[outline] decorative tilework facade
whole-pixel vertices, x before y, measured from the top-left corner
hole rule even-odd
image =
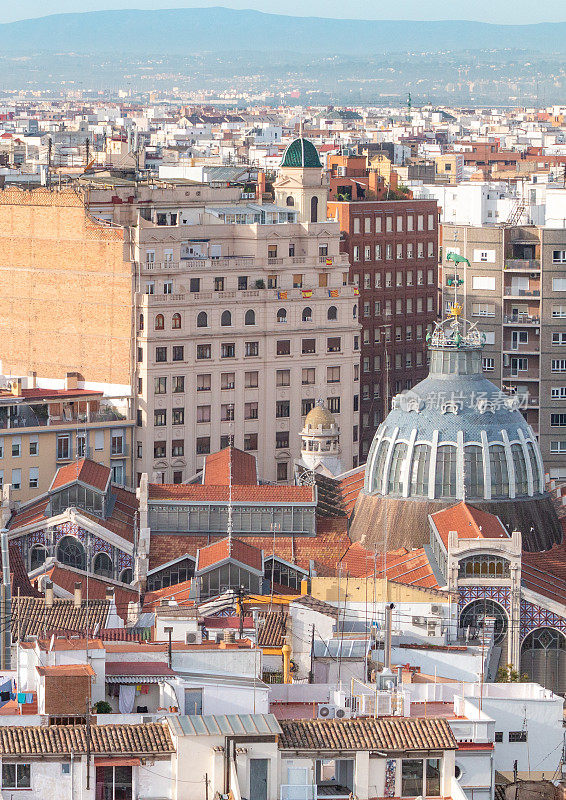
[[[385,780],[385,797],[395,797],[396,770],[396,763],[397,763],[395,759],[387,759],[386,763]]]
[[[34,545],[43,545],[47,550],[47,557],[57,557],[57,548],[62,539],[68,536],[72,536],[79,540],[83,546],[90,554],[91,564],[98,553],[106,553],[112,561],[113,567],[113,577],[118,580],[122,572],[127,569],[133,569],[134,563],[133,557],[106,541],[84,529],[75,523],[66,522],[51,528],[41,529],[19,537],[15,542],[23,556],[24,562],[30,570],[31,566],[31,552]]]
[[[459,613],[463,610],[466,605],[475,600],[484,599],[490,599],[499,603],[509,614],[510,608],[510,591],[509,587],[499,586],[461,586],[458,588],[459,596]]]
[[[522,599],[521,600],[521,616],[520,633],[522,641],[528,633],[539,628],[548,627],[558,630],[566,635],[566,620],[562,617],[555,613]]]

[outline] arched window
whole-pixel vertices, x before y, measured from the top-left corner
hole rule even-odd
[[[528,481],[526,465],[523,450],[520,444],[515,444],[511,445],[511,450],[515,476],[515,495],[518,496],[528,494]]]
[[[84,570],[86,566],[84,547],[79,540],[72,536],[65,536],[60,541],[57,550],[57,560],[63,564],[80,569]]]
[[[120,581],[126,584],[130,584],[132,582],[133,578],[133,572],[131,568],[125,568],[120,575]]]
[[[426,444],[419,444],[414,447],[410,481],[410,494],[418,496],[428,496],[430,459],[430,446]]]
[[[287,312],[285,308],[279,308],[277,312],[277,322],[279,323],[283,323],[287,321]]]
[[[528,441],[527,444],[527,449],[531,466],[532,475],[533,483],[533,493],[537,493],[541,492],[541,483],[539,469],[534,446],[532,442]]]
[[[197,316],[197,327],[201,328],[206,327],[208,326],[208,322],[207,313],[203,311],[201,311]]]
[[[464,453],[465,485],[467,497],[484,498],[483,450],[481,446],[475,445],[465,446]]]
[[[502,578],[509,577],[510,573],[509,562],[505,559],[498,556],[485,554],[477,554],[459,560],[458,571],[459,578],[472,578],[481,577]]]
[[[293,207],[295,203],[293,196],[288,196],[286,199],[286,205],[289,207]]]
[[[491,490],[491,498],[504,497],[509,497],[509,483],[507,463],[504,445],[491,445],[490,450]]]
[[[221,319],[221,326],[231,326],[232,322],[231,312],[227,310],[226,310],[222,312]]]
[[[304,322],[308,322],[312,321],[312,310],[310,307],[306,307],[303,309],[302,316],[302,321]]]
[[[194,574],[194,561],[187,559],[183,559],[161,570],[159,570],[147,576],[147,590],[152,591],[163,588],[169,587],[188,580],[192,578]]]
[[[543,627],[532,631],[525,637],[521,649],[520,671],[528,676],[529,680],[540,684],[556,693],[564,694],[566,685],[566,668],[565,660],[566,640],[564,633],[549,627]]]
[[[255,325],[255,311],[251,309],[250,309],[246,311],[245,316],[245,325]]]
[[[181,316],[179,313],[175,313],[172,318],[172,328],[175,329],[180,329],[181,327]]]
[[[96,554],[94,561],[93,570],[95,574],[105,577],[111,578],[113,574],[113,568],[112,561],[109,555],[103,552]]]
[[[354,304],[352,308],[353,318],[354,319],[358,318],[357,317],[357,314],[358,308],[357,304]]]
[[[327,314],[327,318],[329,321],[333,321],[337,320],[337,308],[334,306],[330,306],[328,309]]]
[[[31,547],[30,558],[30,572],[40,567],[45,561],[47,557],[47,550],[45,546],[38,544]]]
[[[163,330],[164,328],[164,317],[162,314],[158,314],[155,318],[155,330]]]
[[[481,630],[492,627],[494,631],[494,639],[496,644],[499,644],[506,635],[508,624],[507,614],[501,605],[489,599],[483,598],[473,601],[464,608],[460,616],[459,627],[465,631],[469,629],[472,636],[476,635]]]
[[[318,222],[318,197],[314,196],[311,198],[311,202],[310,206],[311,210],[310,221],[313,222]]]
[[[141,314],[139,316],[139,330],[142,331],[144,330],[144,316],[145,315]]]
[[[407,451],[407,444],[403,442],[397,442],[394,447],[389,472],[388,489],[388,493],[400,495],[403,493],[402,474],[402,470]]]
[[[382,440],[380,443],[377,455],[375,461],[375,466],[373,471],[372,484],[370,490],[382,494],[383,474],[385,463],[389,449],[390,443],[388,440]]]
[[[452,445],[442,445],[437,448],[435,491],[435,498],[456,497],[456,447]]]

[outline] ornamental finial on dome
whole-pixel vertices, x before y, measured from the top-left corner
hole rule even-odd
[[[460,316],[463,308],[457,303],[452,306],[450,313],[450,317],[440,322],[435,322],[435,329],[432,334],[428,334],[426,339],[430,349],[442,349],[477,350],[482,348],[485,342],[485,335],[480,332],[475,324]]]

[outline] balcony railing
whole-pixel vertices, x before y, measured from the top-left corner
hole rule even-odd
[[[536,316],[531,316],[527,314],[518,314],[514,315],[504,315],[503,320],[504,324],[517,324],[540,325],[540,317]]]
[[[540,289],[527,290],[525,289],[517,289],[510,287],[504,287],[504,296],[526,297],[540,297]]]
[[[124,422],[128,421],[127,417],[116,412],[110,410],[106,412],[85,413],[61,416],[57,416],[39,417],[34,414],[18,415],[10,418],[0,417],[0,430],[20,430],[25,428],[46,427],[53,427],[58,426],[62,427],[77,426],[77,425],[111,421]]]
[[[515,271],[527,271],[527,272],[540,270],[540,260],[536,259],[529,260],[527,259],[506,259],[504,266],[504,270]]]

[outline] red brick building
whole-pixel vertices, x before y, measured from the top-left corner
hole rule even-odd
[[[349,255],[350,263],[350,279],[359,286],[359,315],[362,326],[360,362],[360,463],[364,463],[376,428],[386,413],[385,400],[423,379],[427,375],[426,338],[427,329],[437,317],[438,247],[438,211],[436,201],[410,199],[401,201],[328,202],[328,216],[339,218],[342,234],[341,250]]]

